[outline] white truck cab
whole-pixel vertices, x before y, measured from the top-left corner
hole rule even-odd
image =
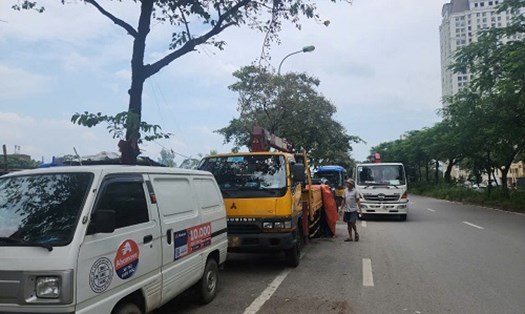
[[[148,313],[166,303],[193,285],[197,288],[204,303],[210,302],[216,296],[218,279],[218,266],[225,262],[227,251],[226,214],[222,197],[214,178],[209,172],[161,167],[106,165],[59,167],[15,172],[0,177],[0,313],[110,313],[115,314]]]
[[[383,163],[367,163],[357,164],[355,171],[355,177],[356,187],[359,194],[362,212],[364,216],[381,214],[394,215],[398,215],[401,220],[406,220],[408,212],[408,190],[406,175],[404,167],[402,163]]]

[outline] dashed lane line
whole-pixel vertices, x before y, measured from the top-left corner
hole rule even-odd
[[[484,229],[483,227],[476,225],[467,221],[463,221],[463,223],[472,227],[482,230]]]
[[[429,208],[426,209],[431,212],[436,212],[436,210]]]
[[[367,258],[363,258],[362,262],[363,282],[363,286],[368,287],[374,287],[371,259]]]
[[[259,296],[252,302],[248,308],[246,308],[243,314],[254,314],[258,312],[267,300],[269,300],[274,293],[287,276],[290,273],[291,269],[286,269],[277,276]]]

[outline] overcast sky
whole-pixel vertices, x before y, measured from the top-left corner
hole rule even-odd
[[[323,20],[331,21],[328,27],[311,20],[303,20],[302,31],[286,26],[281,34],[281,45],[274,44],[271,49],[272,63],[276,68],[284,56],[307,45],[315,45],[315,52],[293,55],[283,63],[281,72],[305,72],[320,79],[319,91],[337,107],[335,119],[341,122],[349,134],[361,137],[367,144],[353,144],[352,158],[364,160],[373,146],[397,139],[406,132],[432,126],[441,119],[436,112],[441,105],[439,27],[443,0],[354,0],[353,4],[319,1],[319,12]],[[132,38],[101,15],[91,6],[75,0],[64,6],[58,1],[45,1],[46,13],[16,12],[9,7],[16,1],[2,0],[0,4],[0,144],[7,144],[8,153],[13,153],[15,145],[20,146],[19,153],[32,155],[32,159],[50,161],[52,156],[72,154],[74,146],[80,155],[90,155],[102,151],[118,152],[117,140],[111,138],[104,126],[89,128],[71,124],[70,119],[74,113],[86,111],[113,114],[127,110]],[[162,147],[172,149],[179,154],[175,161],[180,163],[184,156],[196,157],[214,150],[221,152],[230,151],[231,145],[223,145],[223,138],[213,131],[227,126],[230,120],[237,117],[237,95],[226,87],[234,82],[232,73],[260,56],[263,35],[246,28],[229,28],[219,37],[228,43],[223,52],[206,46],[177,60],[146,81],[143,98],[143,117],[147,122],[161,125],[164,131],[174,134],[172,139],[142,144],[143,153],[156,160]],[[158,24],[153,26],[147,44],[146,63],[154,62],[166,53],[170,36],[168,28]],[[100,1],[108,10],[135,26],[137,11],[132,5],[124,8],[120,2]]]

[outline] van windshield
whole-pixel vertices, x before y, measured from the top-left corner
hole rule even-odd
[[[45,174],[9,177],[0,177],[0,246],[57,246],[66,245],[71,242],[82,207],[92,182],[93,174],[87,173],[69,173],[65,174],[56,173],[52,174]]]
[[[281,196],[286,193],[286,165],[282,156],[272,155],[250,155],[248,156],[236,155],[235,156],[213,157],[204,158],[199,167],[200,170],[210,171],[214,176],[225,198],[232,197],[272,197]]]

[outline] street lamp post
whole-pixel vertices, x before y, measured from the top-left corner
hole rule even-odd
[[[315,50],[315,46],[311,45],[310,46],[306,46],[304,47],[300,50],[290,53],[283,58],[280,63],[278,69],[278,75],[280,75],[281,67],[283,63],[285,60],[286,59],[292,55],[300,53],[313,52],[311,51]]]

